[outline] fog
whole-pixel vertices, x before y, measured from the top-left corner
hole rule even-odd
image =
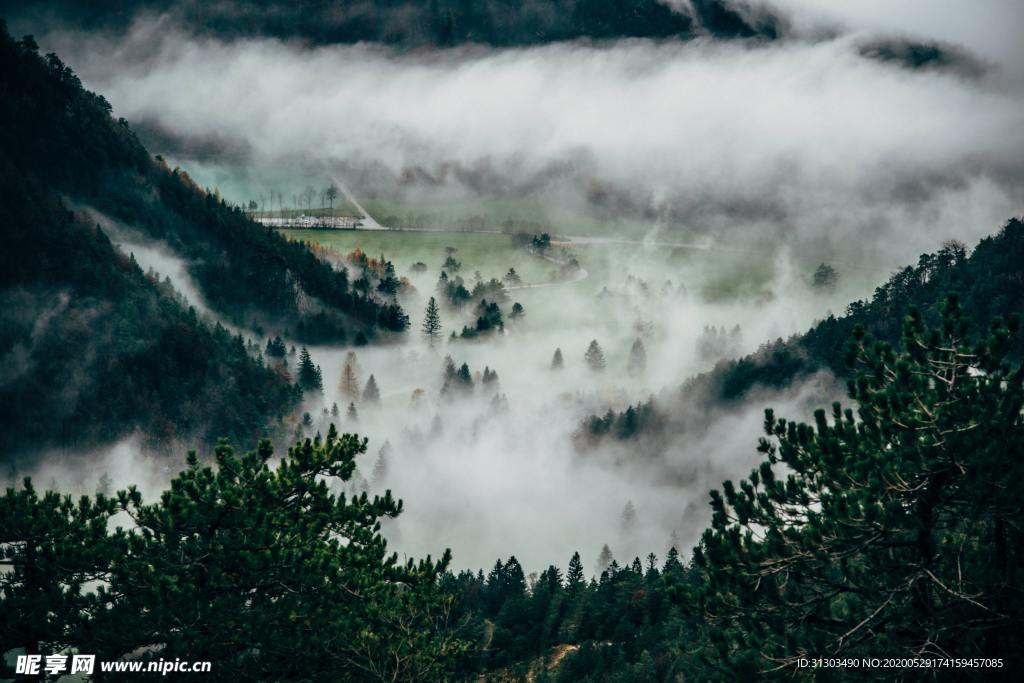
[[[782,414],[801,418],[843,394],[828,375],[817,376],[780,394],[760,394],[736,408],[711,407],[693,424],[676,414],[670,434],[656,442],[608,440],[582,448],[574,438],[586,417],[654,398],[660,409],[673,410],[687,399],[679,392],[683,379],[708,369],[724,355],[752,352],[763,341],[805,330],[816,316],[848,299],[864,280],[856,278],[839,290],[825,293],[810,288],[804,272],[784,255],[769,263],[770,278],[756,284],[757,294],[708,302],[701,288],[736,257],[695,249],[671,269],[672,287],[665,288],[666,266],[656,247],[578,248],[576,252],[589,277],[572,282],[510,290],[505,313],[516,300],[526,307],[524,319],[506,322],[506,332],[476,342],[447,340],[432,349],[418,333],[427,296],[433,295],[442,253],[424,254],[429,272],[409,275],[416,292],[402,299],[413,320],[411,338],[399,347],[311,348],[324,376],[324,399],[307,405],[315,423],[304,433],[324,432],[330,422],[370,438],[369,452],[361,460],[350,491],[391,489],[406,502],[406,514],[384,528],[394,548],[414,558],[452,546],[457,567],[485,567],[512,553],[529,569],[539,570],[551,563],[565,564],[578,549],[592,571],[602,544],[608,544],[620,563],[653,552],[663,557],[672,537],[686,554],[710,519],[707,492],[727,478],[744,476],[761,458],[756,451],[765,406],[772,405]],[[357,400],[358,420],[349,420],[339,385],[347,352],[355,353],[361,388],[372,374],[382,393],[379,409]],[[475,387],[471,397],[442,396],[444,356],[474,372]],[[701,351],[701,338],[707,325],[731,328],[742,326],[733,348]],[[626,372],[630,345],[641,337],[648,353],[645,371],[632,375]],[[583,357],[591,339],[598,339],[608,363],[603,373],[590,370]],[[441,309],[445,336],[477,316],[470,306],[464,313]],[[384,476],[374,470],[384,442],[391,444]],[[486,367],[498,372],[498,386],[484,387],[480,375]],[[622,513],[629,501],[636,510],[636,525],[623,526]],[[550,369],[554,349],[561,348],[565,365],[560,372]],[[465,259],[461,273],[467,277],[479,265]],[[322,414],[337,402],[340,418]],[[500,409],[493,404],[495,394],[508,399]],[[504,274],[484,271],[484,280]]]
[[[428,345],[419,331],[427,298],[433,294],[444,254],[409,241],[395,265],[412,285],[400,298],[413,323],[402,343],[357,348],[311,347],[324,379],[324,396],[306,398],[312,425],[288,429],[322,434],[331,421],[371,439],[349,490],[392,491],[405,501],[405,514],[384,526],[392,548],[415,558],[453,548],[457,567],[489,567],[496,558],[516,554],[528,571],[564,563],[579,549],[590,572],[604,543],[621,563],[652,551],[662,557],[672,537],[686,555],[709,520],[708,489],[747,474],[757,462],[764,407],[798,420],[844,393],[826,373],[779,392],[758,391],[740,405],[687,411],[684,380],[779,337],[787,337],[870,293],[890,272],[950,238],[976,243],[1024,206],[1024,110],[1019,7],[992,1],[975,5],[916,2],[896,10],[881,2],[836,4],[815,0],[779,0],[792,21],[792,36],[774,42],[583,42],[501,50],[482,46],[402,52],[375,45],[317,46],[267,39],[196,38],[165,17],[144,16],[124,34],[57,29],[36,37],[45,50],[55,50],[137,130],[152,151],[184,166],[192,177],[238,203],[275,191],[290,196],[335,177],[373,212],[437,211],[443,226],[450,207],[488,217],[493,228],[510,216],[564,237],[585,271],[571,282],[552,282],[539,274],[555,268],[523,250],[507,263],[463,261],[462,277],[501,278],[510,265],[535,273],[502,304],[506,330],[483,339]],[[674,424],[660,439],[582,445],[576,436],[586,418],[653,398]],[[129,441],[88,457],[90,478],[107,467],[118,485],[163,481],[171,471],[143,457]],[[175,288],[210,315],[180,258],[113,226],[121,247],[174,281]],[[380,407],[354,400],[358,418],[348,417],[339,382],[348,352],[357,357],[360,388],[372,373],[381,391]],[[868,47],[909,40],[942,46],[946,60],[913,68]],[[442,396],[445,356],[475,373],[472,396]],[[808,278],[819,260],[835,265],[841,277],[835,290],[812,289]],[[473,323],[475,312],[444,309],[444,336]],[[604,373],[588,369],[583,354],[595,338],[608,360]],[[645,370],[627,373],[630,346],[639,337],[647,350]],[[708,343],[705,326],[740,331]],[[498,372],[498,385],[482,386],[484,366]],[[506,319],[517,300],[527,309],[523,320]],[[566,359],[561,372],[550,368],[556,347]],[[428,264],[425,274],[408,270],[416,259]],[[40,466],[42,477],[55,476],[52,462]],[[622,520],[630,502],[637,521]],[[374,471],[385,442],[391,450]]]
[[[894,267],[951,237],[971,242],[1020,209],[1024,120],[1018,63],[995,61],[1013,48],[976,57],[986,68],[971,78],[954,69],[911,68],[862,56],[858,46],[879,35],[852,28],[827,38],[755,43],[625,41],[594,45],[575,43],[505,51],[479,47],[404,53],[372,45],[309,47],[272,40],[219,41],[189,37],[163,19],[138,20],[128,36],[55,31],[41,39],[46,49],[54,48],[148,138],[154,149],[186,164],[193,175],[239,202],[274,189],[289,197],[313,179],[335,171],[358,196],[409,204],[500,199],[526,203],[553,232],[572,233],[577,226],[558,222],[567,211],[593,220],[594,229],[619,233],[655,228],[678,235],[707,237],[721,243],[790,244],[875,265]]]

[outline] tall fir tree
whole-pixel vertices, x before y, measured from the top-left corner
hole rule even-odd
[[[566,576],[566,586],[570,591],[574,593],[584,586],[586,582],[584,571],[580,556],[578,552],[574,552],[568,566],[568,570]]]
[[[440,338],[442,329],[442,324],[439,309],[435,297],[431,296],[427,305],[422,326],[423,333],[427,339],[432,348]]]
[[[377,383],[373,374],[371,374],[363,391],[363,401],[365,406],[379,406],[380,402],[380,393]]]
[[[551,365],[551,370],[561,370],[564,366],[564,362],[562,353],[560,348],[556,348],[552,358]]]
[[[314,364],[307,348],[303,346],[300,356],[298,371],[298,383],[303,391],[314,391],[318,392],[322,391],[322,374],[319,366]]]

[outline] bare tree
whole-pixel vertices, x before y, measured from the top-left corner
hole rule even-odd
[[[325,189],[325,195],[330,203],[330,207],[333,211],[333,201],[337,198],[339,193],[338,189],[333,182]]]

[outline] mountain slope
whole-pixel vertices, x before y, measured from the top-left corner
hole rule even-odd
[[[207,303],[226,319],[275,327],[298,338],[340,340],[359,333],[371,338],[404,328],[406,321],[399,306],[350,291],[346,272],[317,259],[308,249],[254,223],[215,196],[194,186],[184,173],[151,158],[123,121],[112,121],[106,100],[83,89],[75,75],[54,56],[41,57],[33,40],[13,41],[0,21],[0,383],[0,455],[5,461],[51,448],[89,449],[141,430],[150,449],[168,448],[178,441],[210,444],[222,435],[242,444],[275,432],[300,395],[285,372],[265,367],[261,358],[218,324],[203,322],[170,284],[149,276],[98,227],[67,207],[87,204],[149,238],[160,239],[184,258]]]
[[[40,183],[80,204],[91,206],[150,239],[161,240],[188,263],[190,274],[209,305],[235,324],[270,328],[309,342],[345,342],[361,333],[368,338],[403,330],[407,322],[402,311],[392,300],[378,300],[350,289],[347,273],[316,258],[309,250],[248,219],[239,208],[228,206],[221,198],[196,186],[184,171],[168,168],[160,158],[152,159],[123,119],[112,120],[107,100],[84,89],[75,74],[54,55],[40,56],[31,38],[16,44],[3,28],[0,53],[0,148],[21,175],[36,178]]]
[[[919,309],[928,325],[940,326],[942,302],[949,293],[958,295],[965,310],[971,335],[983,335],[995,318],[1024,313],[1024,222],[1014,217],[996,235],[983,239],[969,255],[963,244],[949,243],[937,252],[922,255],[915,266],[906,266],[877,288],[871,300],[852,302],[841,317],[830,315],[803,334],[766,343],[754,353],[741,358],[721,361],[710,371],[689,379],[674,396],[632,406],[624,412],[608,411],[607,415],[588,417],[581,426],[576,443],[585,447],[610,436],[621,441],[644,437],[656,451],[664,442],[656,437],[684,430],[683,424],[704,424],[711,412],[743,403],[755,389],[782,390],[824,369],[841,379],[850,376],[846,348],[856,326],[861,326],[874,337],[900,348],[902,321],[913,306]],[[1019,342],[1011,357],[1024,357],[1024,346]]]

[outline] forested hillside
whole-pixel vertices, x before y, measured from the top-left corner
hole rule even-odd
[[[1024,308],[1024,222],[1014,217],[996,235],[981,240],[968,255],[967,245],[951,242],[935,253],[923,254],[916,265],[905,267],[876,289],[871,300],[852,302],[842,316],[829,316],[801,336],[768,344],[757,353],[739,360],[723,362],[709,374],[696,380],[684,391],[702,388],[708,391],[708,399],[729,401],[740,398],[753,386],[783,387],[798,377],[826,368],[840,377],[848,377],[850,373],[848,346],[853,330],[860,325],[875,337],[895,345],[900,344],[902,320],[912,306],[918,308],[927,323],[934,325],[941,321],[941,304],[946,295],[955,292],[963,303],[967,323],[972,334],[983,333],[994,318],[1021,312]],[[1019,342],[1012,352],[1018,358],[1024,350],[1024,345]]]
[[[104,443],[141,429],[152,447],[168,445],[173,438],[195,438],[210,444],[220,435],[246,443],[273,430],[275,422],[292,408],[298,395],[287,375],[268,368],[248,353],[241,337],[233,337],[218,323],[202,322],[167,282],[152,280],[96,226],[68,207],[87,204],[147,237],[161,240],[183,258],[207,303],[224,319],[276,329],[299,339],[340,341],[359,334],[372,338],[386,331],[401,331],[408,322],[397,304],[350,291],[346,270],[333,268],[302,246],[256,224],[216,196],[193,185],[185,173],[150,158],[123,120],[112,121],[108,102],[82,88],[76,76],[53,55],[41,57],[32,39],[15,42],[2,27],[0,34],[0,138],[0,289],[0,355],[4,359],[0,383],[0,447],[5,457],[46,447],[84,447]]]
[[[622,441],[644,433],[648,438],[663,430],[679,430],[679,420],[670,418],[685,403],[685,410],[708,411],[739,404],[757,386],[780,391],[824,368],[843,380],[851,376],[849,344],[854,330],[860,326],[874,337],[900,347],[903,318],[911,308],[918,308],[926,322],[935,326],[940,321],[943,297],[955,293],[963,303],[966,326],[972,334],[982,334],[994,318],[1024,312],[1024,222],[1016,218],[1009,220],[996,235],[981,240],[969,254],[966,245],[950,241],[937,252],[921,255],[916,265],[903,268],[876,289],[870,300],[852,302],[842,316],[830,315],[802,335],[767,342],[753,354],[737,359],[722,360],[711,371],[688,380],[674,397],[588,418],[581,427],[582,444],[592,443],[609,434]],[[1019,339],[1009,353],[1015,360],[1024,356],[1024,343]]]
[[[344,341],[361,332],[372,339],[380,331],[401,332],[406,326],[404,314],[393,301],[379,301],[350,289],[347,274],[316,258],[309,250],[248,219],[239,208],[227,205],[219,196],[195,185],[183,170],[168,168],[161,159],[152,159],[123,119],[112,120],[110,103],[83,88],[77,76],[54,55],[40,56],[32,38],[15,43],[4,27],[0,41],[0,121],[0,151],[19,175],[41,188],[97,210],[149,238],[161,241],[186,261],[199,290],[218,314],[238,324],[257,325],[289,333],[301,341]]]

